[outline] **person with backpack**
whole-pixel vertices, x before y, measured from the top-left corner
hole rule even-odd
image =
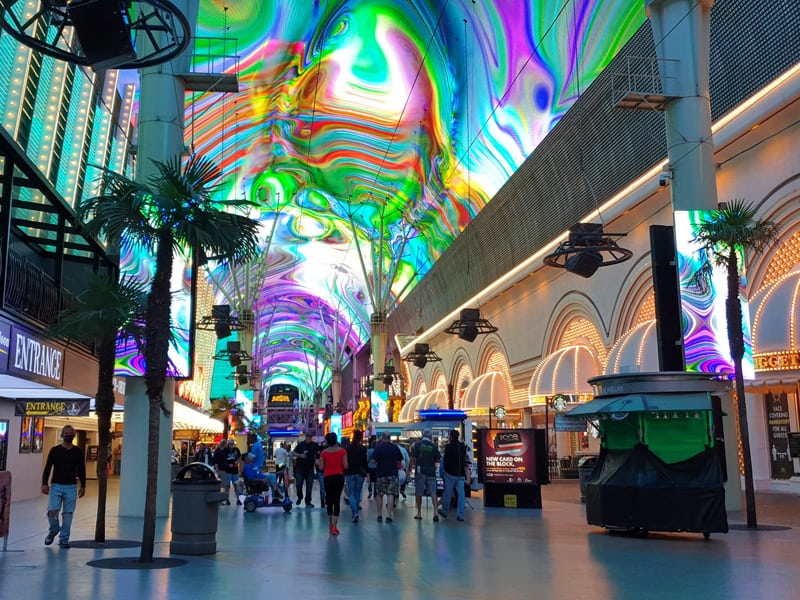
[[[438,523],[439,519],[437,509],[438,499],[436,485],[436,470],[441,458],[439,450],[432,440],[432,433],[431,429],[424,429],[421,440],[415,443],[410,454],[409,471],[414,471],[415,483],[415,490],[416,512],[414,519],[421,520],[421,508],[423,496],[427,495],[431,497],[433,508],[433,521]]]
[[[464,521],[465,501],[465,484],[470,475],[470,462],[466,445],[459,440],[459,434],[458,430],[451,430],[449,436],[449,442],[445,447],[443,456],[442,467],[444,483],[444,490],[441,508],[437,512],[445,519],[451,502],[453,492],[455,488],[457,497],[457,521]]]

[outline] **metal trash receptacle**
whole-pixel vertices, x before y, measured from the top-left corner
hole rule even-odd
[[[195,555],[212,554],[216,552],[216,534],[218,523],[218,508],[220,503],[227,496],[219,490],[221,483],[213,469],[204,463],[190,463],[180,469],[172,482],[172,505],[170,554]]]
[[[587,481],[595,467],[598,459],[596,456],[585,456],[578,460],[578,468],[580,495],[581,504],[586,502],[586,485]]]

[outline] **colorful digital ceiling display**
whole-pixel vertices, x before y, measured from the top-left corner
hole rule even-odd
[[[311,371],[322,371],[328,383],[334,346],[356,350],[368,340],[370,313],[390,309],[408,292],[540,142],[645,20],[642,0],[325,0],[301,2],[278,0],[201,0],[197,44],[204,52],[195,57],[195,71],[235,73],[236,65],[220,56],[238,54],[239,93],[187,92],[186,144],[223,165],[227,197],[247,197],[261,203],[266,232],[276,225],[271,240],[265,239],[259,292],[252,306],[258,317],[258,359],[264,376],[307,387]],[[370,242],[386,232],[382,265],[400,264],[385,306],[373,307],[354,236],[359,236],[364,267],[371,272]],[[234,297],[246,279],[219,265],[211,273],[223,296]]]

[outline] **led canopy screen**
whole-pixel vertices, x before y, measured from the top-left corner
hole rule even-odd
[[[734,370],[728,340],[725,303],[727,294],[727,273],[725,267],[716,263],[713,258],[696,242],[698,225],[711,215],[713,211],[675,211],[674,218],[679,271],[681,303],[683,316],[683,333],[686,369],[690,372],[704,372],[733,378]],[[742,250],[737,248],[740,275],[739,300],[742,307],[745,353],[742,363],[744,377],[751,380],[755,376],[746,288],[746,278]]]
[[[221,266],[213,266],[212,279],[220,288],[219,303],[254,283],[261,290],[252,307],[258,318],[259,367],[267,380],[276,375],[295,382],[309,397],[319,378],[324,388],[331,379],[332,340],[356,351],[369,341],[370,314],[389,311],[409,292],[532,152],[645,21],[644,2],[637,0],[352,0],[313,2],[274,0],[201,1],[192,64],[197,73],[237,74],[239,91],[232,95],[202,90],[187,92],[185,145],[217,162],[224,172],[222,196],[258,201],[265,230],[274,232],[263,243],[263,277],[257,281]],[[388,293],[377,294],[370,276],[376,265],[397,270],[387,282]]]

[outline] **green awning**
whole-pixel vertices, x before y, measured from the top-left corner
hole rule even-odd
[[[565,414],[564,417],[587,419],[601,414],[635,412],[689,410],[712,410],[710,393],[704,392],[695,393],[655,394],[636,394],[596,399],[577,406]]]

